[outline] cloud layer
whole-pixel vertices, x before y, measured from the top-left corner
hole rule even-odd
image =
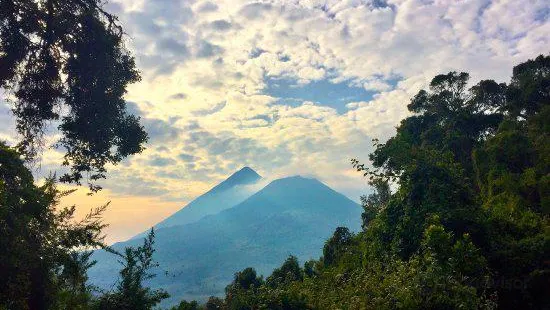
[[[549,3],[545,0],[520,1],[368,0],[290,0],[253,2],[236,0],[199,1],[189,0],[114,0],[105,7],[119,16],[128,35],[127,46],[135,55],[144,80],[132,86],[127,97],[130,109],[141,116],[151,139],[146,151],[113,168],[104,186],[115,196],[154,197],[163,201],[186,202],[242,166],[247,165],[270,177],[293,174],[315,176],[354,199],[367,190],[365,181],[350,168],[349,159],[356,157],[366,161],[372,138],[384,139],[391,136],[400,120],[407,116],[406,106],[410,98],[436,74],[453,70],[470,72],[473,81],[490,78],[500,81],[508,81],[513,65],[548,51],[550,40]],[[45,164],[53,164],[58,155],[50,155]],[[0,135],[6,136],[10,128],[0,127]],[[5,119],[5,114],[0,105],[0,117]]]

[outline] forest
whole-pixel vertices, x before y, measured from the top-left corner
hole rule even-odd
[[[407,105],[410,115],[399,124],[394,135],[387,141],[373,140],[375,151],[369,155],[370,164],[352,159],[350,165],[368,180],[374,192],[362,198],[362,231],[355,233],[340,226],[325,243],[320,259],[302,262],[292,255],[265,278],[255,272],[254,266],[236,272],[223,297],[212,297],[204,304],[183,300],[176,309],[550,309],[550,56],[541,55],[515,66],[509,83],[498,83],[492,80],[470,81],[468,73],[452,72],[435,76],[427,89],[419,91]],[[127,85],[140,79],[132,57],[123,45],[123,32],[115,16],[103,11],[98,1],[67,0],[54,6],[38,5],[32,1],[2,1],[0,7],[0,87],[13,93],[14,113],[22,143],[13,146],[0,141],[0,309],[154,309],[169,294],[163,290],[147,287],[146,281],[154,276],[154,230],[145,238],[142,246],[112,252],[121,262],[118,284],[109,291],[99,290],[88,283],[86,272],[95,262],[89,259],[94,249],[110,249],[104,241],[102,213],[108,205],[100,206],[82,220],[74,220],[75,207],[60,208],[60,200],[72,192],[58,190],[58,182],[78,184],[87,179],[91,192],[102,190],[96,181],[108,176],[106,167],[143,150],[147,136],[137,117],[127,113],[124,98]],[[28,164],[39,159],[46,123],[59,122],[60,139],[58,145],[66,151],[63,164],[68,172],[60,177],[53,175],[42,184],[36,183]]]
[[[354,235],[345,227],[339,227],[325,243],[321,258],[301,264],[292,256],[264,280],[252,267],[237,272],[233,282],[227,286],[225,299],[208,301],[221,309],[525,309],[548,309],[550,305],[550,228],[549,223],[550,105],[550,56],[541,56],[515,66],[510,84],[499,84],[491,80],[483,80],[468,89],[468,74],[453,72],[433,77],[429,90],[421,90],[407,105],[412,115],[401,122],[395,135],[383,144],[375,140],[375,150],[370,156],[374,169],[352,159],[353,166],[368,179],[375,192],[362,198],[362,231]],[[191,303],[183,302],[178,309],[198,309]]]

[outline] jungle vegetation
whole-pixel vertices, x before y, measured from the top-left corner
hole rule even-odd
[[[550,309],[550,56],[541,56],[515,66],[511,80],[508,84],[483,79],[469,88],[469,74],[453,72],[433,77],[428,90],[421,90],[407,105],[412,115],[402,121],[393,137],[384,143],[374,140],[375,150],[370,156],[373,168],[352,159],[352,165],[368,179],[375,192],[362,198],[362,231],[356,234],[343,227],[337,228],[332,237],[326,241],[321,258],[300,264],[292,255],[267,278],[259,277],[252,267],[235,273],[234,281],[227,286],[225,298],[219,309],[526,309]],[[184,302],[177,309],[197,309],[197,305]]]

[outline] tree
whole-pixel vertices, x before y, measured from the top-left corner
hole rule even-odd
[[[441,154],[449,153],[467,174],[472,175],[473,171],[471,159],[472,152],[475,147],[479,146],[488,133],[495,131],[503,116],[500,112],[504,103],[502,99],[505,85],[498,85],[493,81],[482,81],[470,89],[465,89],[469,79],[468,73],[451,72],[444,75],[438,75],[432,79],[429,91],[421,90],[411,101],[407,108],[415,114],[403,120],[395,137],[390,138],[385,144],[379,144],[370,158],[375,166],[382,168],[391,175],[401,175],[404,168],[421,156],[426,156],[422,153],[411,157],[416,150],[435,151]]]
[[[541,112],[544,107],[547,107],[550,102],[550,57],[541,55],[535,59],[529,60],[514,67],[512,79],[506,93],[507,97],[506,106],[505,110],[511,118],[517,117],[521,117],[525,119],[533,116]]]
[[[514,67],[510,85],[484,79],[467,90],[468,74],[452,72],[434,77],[428,90],[421,90],[407,107],[413,114],[401,122],[394,136],[384,143],[375,142],[375,150],[370,156],[374,168],[367,168],[356,160],[352,160],[353,167],[368,177],[376,191],[363,199],[363,230],[355,235],[342,226],[326,241],[320,261],[307,263],[304,267],[306,276],[302,281],[292,281],[276,287],[265,285],[246,294],[246,309],[257,309],[262,304],[271,309],[285,309],[285,300],[294,300],[299,309],[459,309],[547,309],[549,304],[550,258],[550,117],[550,56],[540,56]],[[266,283],[282,278],[282,266],[268,277]],[[394,181],[395,191],[390,191],[388,181]]]
[[[106,206],[95,209],[81,221],[75,222],[73,218],[75,207],[59,207],[59,199],[71,192],[62,192],[57,189],[53,178],[47,179],[43,186],[36,186],[31,173],[25,166],[17,151],[0,142],[0,280],[0,308],[15,309],[48,309],[53,307],[78,309],[79,299],[87,293],[85,271],[88,266],[86,254],[75,254],[75,251],[104,246],[101,231],[105,226],[101,221],[100,216]],[[65,292],[62,297],[58,292]]]
[[[374,193],[367,196],[361,196],[361,202],[363,210],[362,217],[362,227],[364,231],[368,228],[368,224],[372,221],[384,206],[388,203],[391,196],[390,186],[388,182],[382,178],[376,178],[368,183],[374,188]]]
[[[291,255],[285,261],[280,268],[276,268],[264,283],[263,278],[256,275],[256,271],[252,268],[246,268],[242,271],[235,274],[234,281],[226,287],[226,292],[225,301],[218,305],[224,309],[236,310],[257,309],[291,310],[308,309],[303,296],[286,291],[292,284],[303,280],[303,272],[299,265],[296,257]]]
[[[506,118],[500,125],[496,134],[474,153],[478,183],[481,193],[483,208],[487,211],[490,228],[486,250],[489,266],[496,272],[493,280],[498,291],[501,307],[510,309],[528,305],[533,308],[542,308],[549,304],[548,283],[550,283],[550,269],[548,263],[550,259],[550,225],[549,221],[550,199],[550,131],[548,120],[550,116],[550,56],[541,56],[514,67],[511,81],[507,91],[507,103],[504,110]]]
[[[171,310],[198,310],[199,308],[199,306],[197,302],[193,300],[194,301],[189,302],[185,300],[182,300],[177,307],[172,307]]]
[[[135,248],[129,247],[125,248],[124,253],[116,253],[123,259],[122,263],[123,267],[120,272],[120,279],[116,291],[107,293],[101,296],[97,304],[97,308],[103,310],[150,310],[164,299],[170,296],[162,289],[154,290],[144,286],[143,282],[154,277],[150,270],[158,265],[153,261],[154,247],[154,231],[153,228],[144,240],[143,245]]]
[[[13,112],[17,120],[17,130],[21,136],[20,150],[30,159],[35,158],[43,141],[44,130],[47,122],[56,121],[62,136],[56,145],[66,150],[63,165],[70,166],[70,171],[61,177],[61,181],[79,183],[86,176],[92,190],[99,190],[99,186],[93,185],[93,181],[106,177],[106,164],[117,164],[125,157],[142,151],[147,138],[138,118],[127,113],[126,104],[123,98],[128,84],[139,81],[140,77],[133,58],[123,46],[123,31],[116,17],[102,9],[103,0],[2,0],[0,5],[0,87],[13,91]]]
[[[225,288],[226,296],[225,304],[227,309],[250,309],[255,307],[258,303],[254,296],[258,289],[264,282],[262,276],[258,277],[255,268],[248,267],[234,274],[234,280]]]
[[[259,287],[259,285],[264,281],[259,277],[258,277],[254,268],[248,267],[243,270],[243,271],[235,273],[234,278],[233,285],[236,287],[241,288],[247,290],[253,287]]]
[[[63,265],[62,271],[59,276],[59,281],[61,284],[61,290],[58,292],[59,298],[58,309],[89,309],[89,305],[91,304],[93,298],[92,296],[94,288],[87,284],[88,279],[87,272],[92,266],[96,264],[96,261],[90,261],[90,258],[94,251],[84,251],[84,252],[76,250],[70,253],[67,260]]]
[[[205,305],[205,309],[208,310],[217,310],[224,309],[224,301],[220,298],[213,296],[211,296]]]
[[[353,235],[348,228],[344,227],[337,227],[332,237],[326,241],[323,250],[323,261],[327,266],[333,264],[348,250],[351,245],[353,241]]]
[[[466,91],[467,74],[451,73],[434,77],[430,86],[430,92],[422,90],[412,100],[408,107],[414,115],[402,121],[395,136],[378,146],[371,156],[374,166],[382,170],[379,174],[399,176],[399,188],[381,213],[370,224],[374,229],[367,234],[369,245],[378,244],[382,252],[398,253],[402,259],[413,259],[423,248],[422,232],[431,224],[426,220],[435,214],[441,218],[441,229],[448,231],[457,244],[469,249],[478,249],[492,276],[490,280],[499,308],[533,307],[538,308],[548,302],[543,287],[548,281],[550,272],[544,262],[549,260],[548,213],[544,211],[548,202],[549,144],[549,129],[546,121],[550,115],[550,56],[540,56],[515,67],[510,85],[500,84],[490,80],[482,81]],[[482,291],[489,292],[481,285],[462,281],[461,285],[479,289],[476,294],[484,298]],[[462,253],[450,256],[454,260],[460,260]],[[452,267],[454,272],[460,272],[460,264]],[[478,269],[470,278],[481,277]],[[469,241],[459,241],[466,234]]]
[[[295,281],[303,281],[303,271],[300,267],[298,260],[296,256],[290,255],[280,267],[273,270],[272,274],[266,279],[266,285],[273,287],[277,287],[288,284]]]
[[[317,271],[317,265],[316,267],[317,262],[314,260],[309,260],[304,263],[304,268],[303,268],[305,276],[310,277],[312,277],[316,275]]]

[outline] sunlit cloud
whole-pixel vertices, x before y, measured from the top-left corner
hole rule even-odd
[[[453,70],[470,72],[473,81],[489,78],[504,82],[509,79],[513,65],[548,51],[550,27],[548,1],[424,1],[420,0],[268,1],[116,0],[106,6],[118,15],[128,35],[127,46],[134,54],[144,80],[130,87],[127,98],[130,111],[140,116],[150,138],[146,151],[112,168],[103,185],[114,200],[112,208],[125,208],[115,204],[117,197],[129,197],[146,212],[156,212],[144,206],[153,200],[176,208],[203,192],[242,166],[248,165],[269,178],[297,174],[316,177],[355,200],[367,190],[366,181],[349,166],[350,157],[367,162],[372,138],[386,139],[392,135],[398,122],[408,115],[406,107],[410,98],[436,74]],[[0,138],[7,139],[12,130],[5,108],[0,105]],[[54,169],[59,153],[46,156],[44,166]]]

